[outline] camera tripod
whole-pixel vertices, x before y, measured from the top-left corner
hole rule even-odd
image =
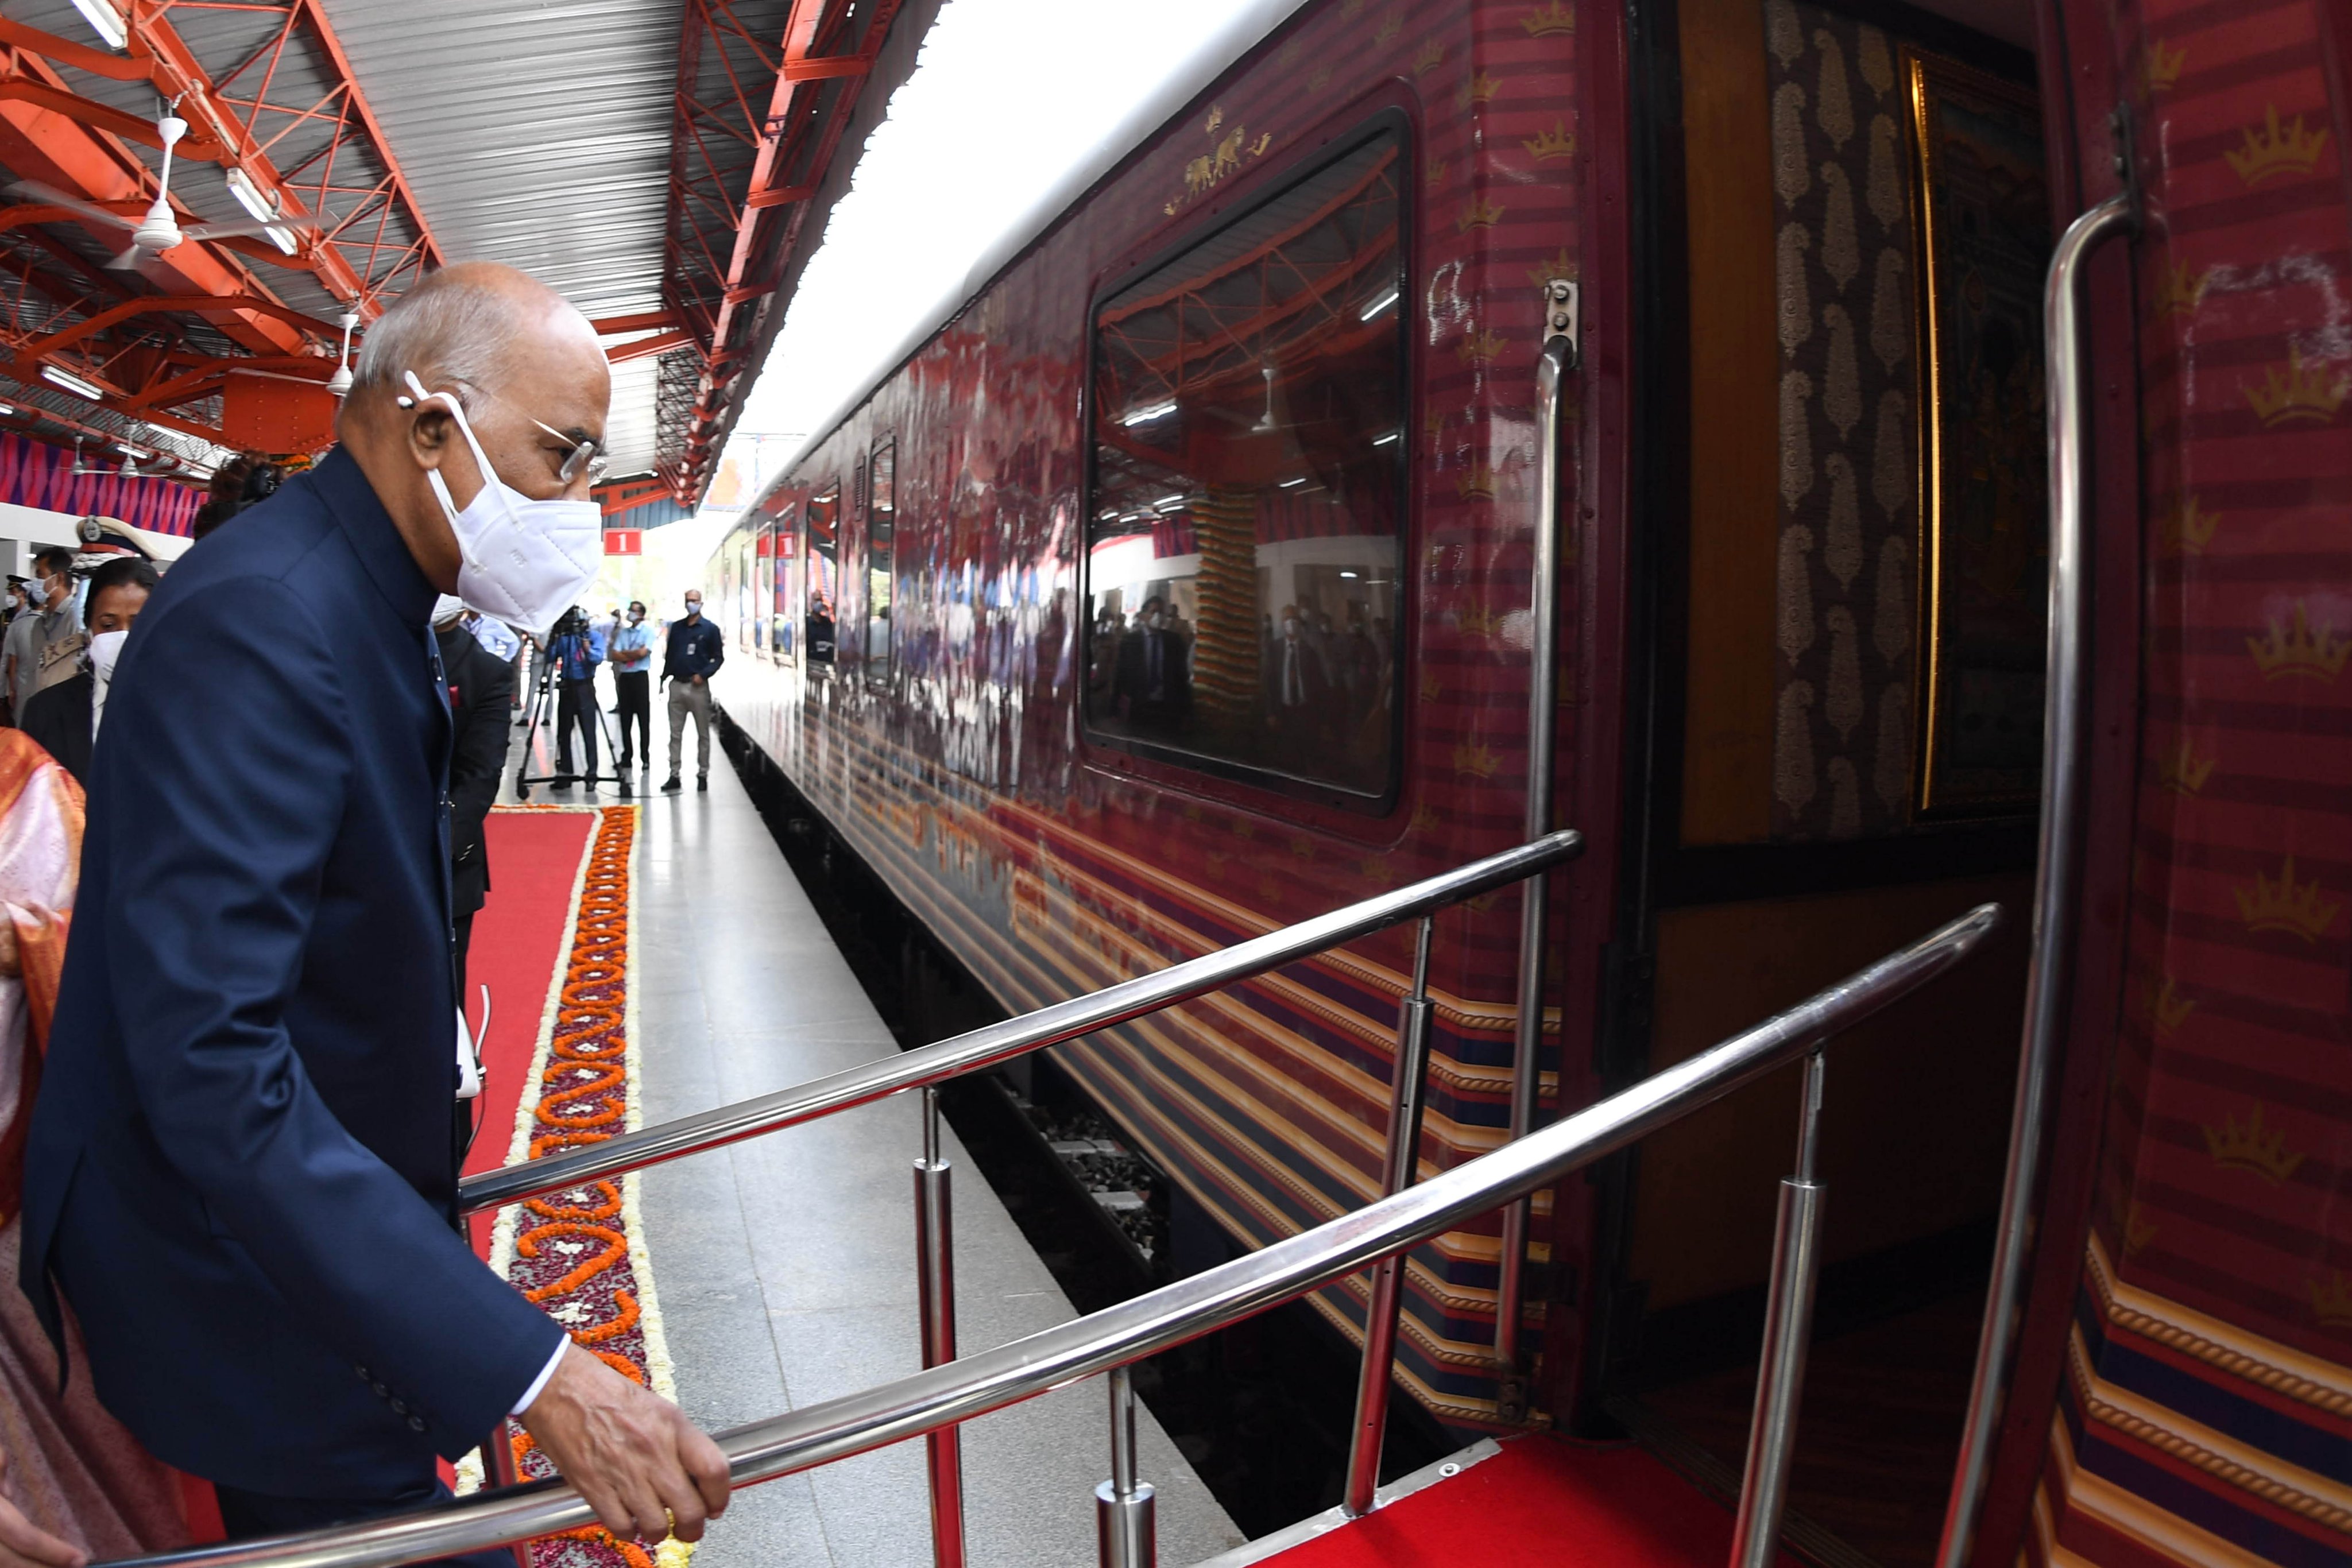
[[[595,775],[561,769],[541,776],[530,772],[535,740],[541,728],[551,723],[551,716],[560,716],[557,674],[560,662],[553,656],[551,649],[538,651],[529,707],[524,751],[514,779],[517,800],[529,800],[532,785],[544,783],[559,789],[584,780],[593,790],[596,786]],[[595,716],[605,745],[605,758],[614,765],[613,777],[621,799],[633,799],[635,790],[627,770],[618,766],[621,755],[610,716],[598,696],[593,679],[587,683],[586,706]],[[555,755],[560,758],[569,752],[572,737],[568,733],[559,733]]]

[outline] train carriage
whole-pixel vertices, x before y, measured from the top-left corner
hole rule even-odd
[[[1826,1435],[1797,1504],[1828,1527],[1809,1550],[1926,1562],[1955,1483],[1985,1524],[1943,1542],[1944,1558],[2338,1562],[2351,1539],[2352,1305],[2342,1193],[2352,1079],[2347,1061],[2347,489],[2343,9],[2327,0],[2231,5],[1651,0],[1630,5],[1318,0],[1264,6],[1004,246],[748,507],[708,579],[735,651],[715,685],[725,713],[1004,1007],[1034,1009],[1517,842],[1531,791],[1530,676],[1551,663],[1551,821],[1585,833],[1584,857],[1551,882],[1540,1097],[1545,1114],[1591,1103],[1986,899],[2023,914],[2068,888],[2039,963],[2053,1028],[2023,1031],[2032,945],[2024,918],[1968,975],[1862,1028],[1832,1057],[1823,1172],[1832,1195],[1809,1431]],[[1523,1300],[1505,1305],[1500,1222],[1458,1231],[1412,1256],[1398,1374],[1447,1422],[1628,1426],[1697,1466],[1737,1457],[1796,1085],[1774,1082],[1697,1114],[1538,1204]],[[1061,1066],[1236,1249],[1297,1232],[1375,1196],[1408,939],[1396,933],[1056,1052]],[[1440,924],[1425,1171],[1454,1166],[1509,1135],[1521,912],[1505,893]],[[2081,355],[2092,435],[2080,687],[2053,685],[2046,378],[2058,353]],[[2131,232],[2092,254],[2082,340],[2051,338],[2042,281],[2075,215],[2120,194]],[[1536,374],[1554,284],[1573,286],[1576,352],[1556,434],[1540,422]],[[2088,805],[2053,836],[2039,808],[2062,767]],[[1360,1332],[1361,1285],[1316,1298],[1341,1333]],[[1563,481],[1548,515],[1536,479],[1554,438]],[[1498,1318],[1517,1312],[1522,1357],[1497,1358]]]

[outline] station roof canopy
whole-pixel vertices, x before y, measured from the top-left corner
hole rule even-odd
[[[579,0],[527,7],[425,0],[16,0],[0,35],[0,371],[1,430],[129,444],[160,471],[201,476],[230,448],[289,453],[322,444],[348,316],[359,331],[428,268],[460,258],[508,261],[566,293],[599,325],[614,366],[611,470],[605,505],[698,498],[782,312],[797,251],[822,232],[809,222],[881,53],[903,0]],[[185,122],[169,162],[168,223],[156,224],[167,114]]]

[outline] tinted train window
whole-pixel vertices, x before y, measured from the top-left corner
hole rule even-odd
[[[1087,716],[1097,737],[1374,796],[1390,788],[1394,754],[1406,382],[1401,221],[1403,139],[1392,131],[1358,146],[1100,304],[1094,319],[1094,464],[1089,511]]]
[[[840,488],[837,483],[810,500],[807,510],[809,541],[806,610],[806,645],[811,664],[833,664],[835,657],[835,619],[839,595],[838,541]]]
[[[887,443],[876,446],[866,473],[866,641],[862,651],[866,679],[878,685],[888,682],[892,647],[892,617],[895,567],[895,444]]]
[[[770,503],[775,519],[771,524],[773,581],[772,596],[766,609],[771,623],[770,650],[780,663],[797,664],[798,639],[793,608],[800,601],[802,565],[797,509],[781,494]]]
[[[750,619],[754,650],[765,652],[769,643],[769,608],[773,597],[775,528],[772,521],[763,519],[755,524],[754,574]]]

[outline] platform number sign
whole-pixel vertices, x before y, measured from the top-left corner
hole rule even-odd
[[[607,556],[636,556],[642,554],[643,528],[608,528],[604,532],[604,553]]]

